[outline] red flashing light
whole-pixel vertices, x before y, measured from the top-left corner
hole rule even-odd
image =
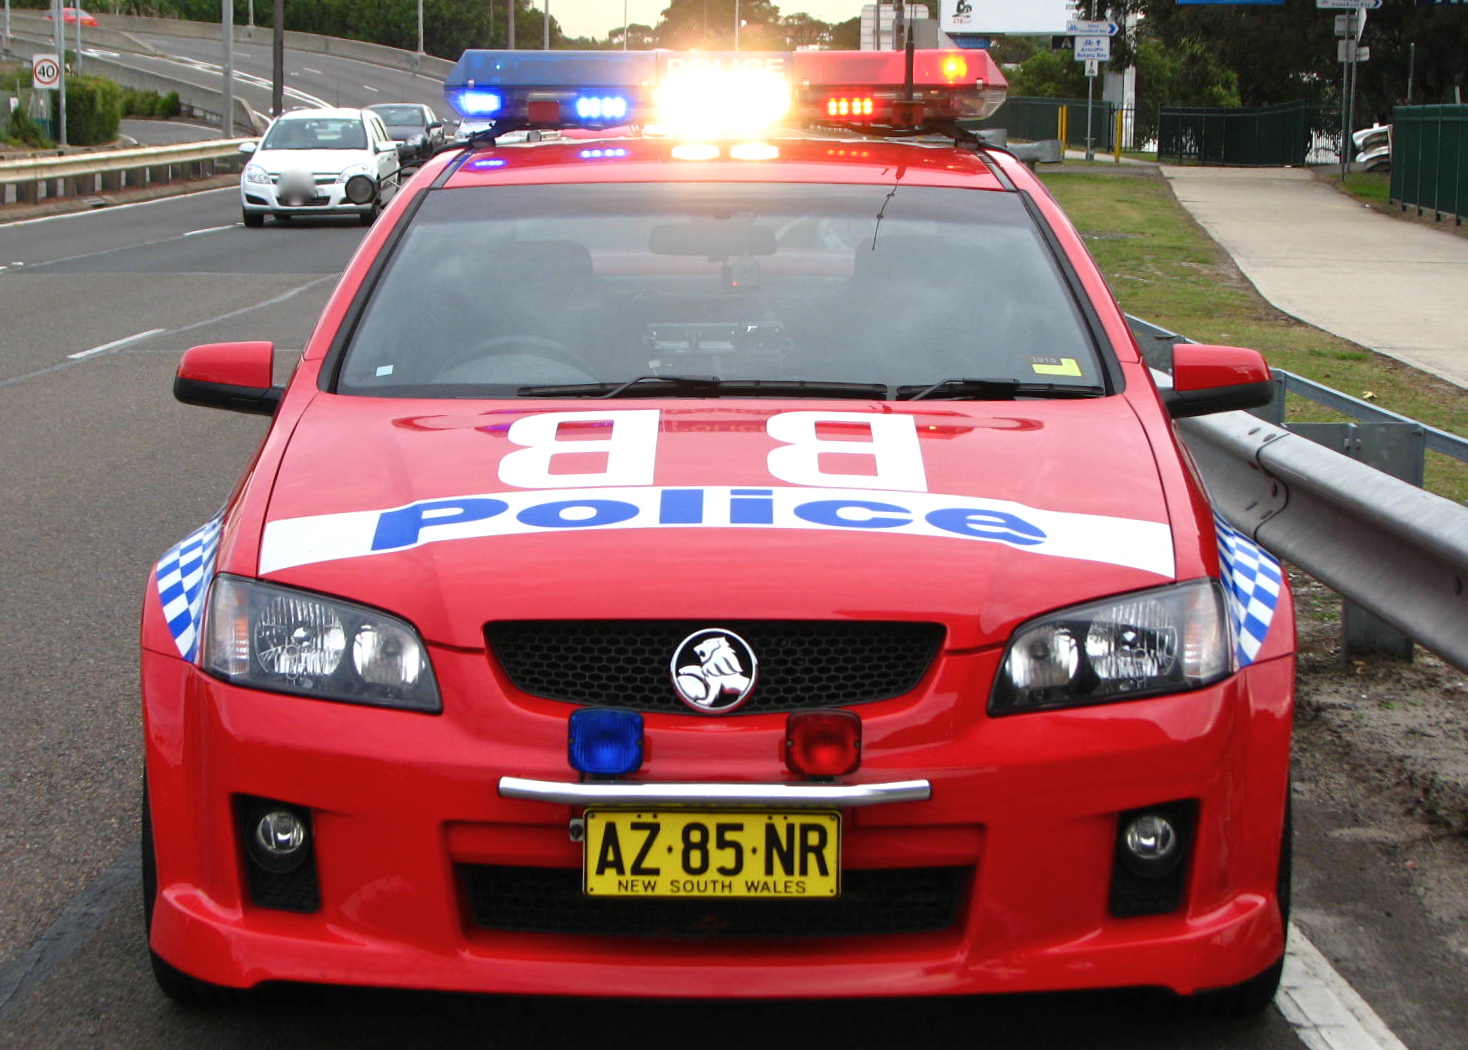
[[[791,713],[787,719],[785,743],[785,762],[793,772],[810,777],[829,777],[851,773],[859,767],[861,756],[861,718],[854,712],[843,710],[814,710]]]
[[[826,103],[826,113],[828,117],[857,120],[872,117],[874,112],[874,100],[871,96],[859,97],[833,97],[828,99]]]

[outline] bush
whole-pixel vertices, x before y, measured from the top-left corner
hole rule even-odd
[[[67,137],[69,145],[80,146],[105,144],[117,139],[122,110],[123,89],[111,80],[81,75],[72,75],[67,82],[66,99]]]
[[[123,89],[121,111],[123,116],[151,119],[162,119],[179,115],[181,107],[177,93],[172,91],[164,97],[155,92],[132,89]]]
[[[11,141],[34,147],[47,147],[55,145],[43,135],[39,127],[31,118],[23,107],[19,107],[10,114],[5,136]]]

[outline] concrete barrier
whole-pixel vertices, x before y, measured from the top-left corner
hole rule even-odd
[[[113,59],[94,56],[86,58],[83,73],[110,79],[124,87],[166,95],[177,91],[184,115],[222,127],[223,91],[217,86],[197,83],[185,78],[190,76],[209,77],[206,73],[188,71],[181,67],[179,73],[168,76],[134,68]],[[234,117],[232,133],[252,136],[262,134],[268,123],[268,118],[254,110],[243,98],[236,96],[234,100]],[[54,46],[34,39],[15,36],[12,40],[12,50],[28,59],[36,53],[54,53]]]
[[[285,33],[286,49],[351,59],[378,66],[416,73],[438,80],[444,79],[453,68],[454,61],[366,42],[292,31]],[[221,40],[221,27],[218,23],[200,22],[142,16],[97,14],[98,22],[125,37],[138,34]],[[273,40],[273,33],[269,26],[236,25],[234,29],[235,43],[269,45]]]

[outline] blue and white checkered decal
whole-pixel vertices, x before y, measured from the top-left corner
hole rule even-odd
[[[1247,666],[1253,662],[1265,640],[1282,591],[1282,571],[1279,561],[1215,514],[1215,523],[1218,534],[1222,575],[1235,637],[1239,666]]]
[[[197,652],[204,600],[208,583],[213,574],[222,518],[222,512],[166,553],[157,564],[157,587],[163,611],[171,634],[183,658],[192,660]]]

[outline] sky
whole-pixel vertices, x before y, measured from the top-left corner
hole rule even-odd
[[[605,38],[609,30],[622,24],[624,5],[616,0],[531,0],[532,5],[539,11],[548,1],[551,14],[566,35]],[[789,0],[784,3],[774,0],[782,16],[803,12],[824,22],[842,22],[860,15],[864,4],[873,0]],[[661,13],[668,5],[668,0],[624,0],[628,22],[655,26]]]

